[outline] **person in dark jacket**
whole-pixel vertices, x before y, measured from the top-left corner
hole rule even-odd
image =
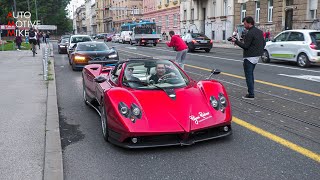
[[[263,32],[254,26],[254,19],[250,16],[248,16],[243,19],[244,27],[248,30],[244,39],[244,43],[240,42],[240,41],[233,37],[232,40],[237,45],[243,49],[243,64],[246,81],[246,82],[248,89],[248,94],[247,94],[242,98],[253,100],[254,98],[254,74],[253,74],[255,67],[263,53],[264,49],[265,43],[263,35]]]
[[[18,34],[20,33],[17,33],[15,39],[16,44],[18,48],[17,50],[20,51],[21,47],[22,39],[21,35]]]

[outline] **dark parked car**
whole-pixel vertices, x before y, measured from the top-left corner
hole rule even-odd
[[[72,36],[70,35],[62,35],[58,41],[59,44],[62,40],[63,39],[67,38],[68,39]]]
[[[69,38],[63,38],[59,44],[58,42],[58,53],[61,54],[67,54],[67,49],[69,41]]]
[[[196,50],[205,50],[206,52],[210,52],[211,48],[212,50],[213,41],[206,36],[205,34],[197,33],[186,33],[182,38],[188,46],[189,52],[194,52]]]

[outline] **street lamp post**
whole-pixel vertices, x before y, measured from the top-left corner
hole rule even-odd
[[[38,20],[38,16],[37,7],[37,0],[35,0],[35,4],[36,16],[36,20]]]

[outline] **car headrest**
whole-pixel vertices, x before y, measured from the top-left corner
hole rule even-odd
[[[156,74],[156,67],[152,67],[151,69],[150,67],[150,74],[152,75]]]

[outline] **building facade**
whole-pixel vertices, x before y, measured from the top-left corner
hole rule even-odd
[[[86,20],[85,9],[85,5],[82,5],[76,9],[75,13],[75,17],[74,17],[76,20],[76,27],[75,34],[86,34],[87,32]]]
[[[284,30],[291,29],[320,29],[319,16],[319,11],[317,11],[320,1],[318,0],[235,0],[235,27],[241,32],[243,28],[242,18],[246,16],[250,16],[254,17],[257,27],[263,31],[268,31],[271,33],[271,37],[275,35]]]
[[[142,18],[143,10],[142,5],[143,7],[143,0],[112,0],[110,3],[109,8],[108,6],[109,16],[107,17],[112,17],[112,27],[111,31],[114,32],[120,32],[120,27],[125,23],[126,23],[139,20]]]
[[[234,0],[187,0],[182,2],[180,7],[181,21],[180,25],[182,34],[187,33],[185,32],[203,33],[210,38],[215,41],[226,41],[227,38],[231,36],[234,30]]]
[[[102,33],[104,33],[105,30],[104,29],[103,14],[104,16],[104,6],[105,0],[96,0],[96,32],[97,34]]]
[[[165,39],[170,39],[169,35],[169,31],[173,31],[177,34],[181,34],[180,27],[180,0],[143,0],[143,11],[144,9],[143,19],[152,21],[156,22],[157,26],[157,32],[163,34],[167,34],[162,37]]]

